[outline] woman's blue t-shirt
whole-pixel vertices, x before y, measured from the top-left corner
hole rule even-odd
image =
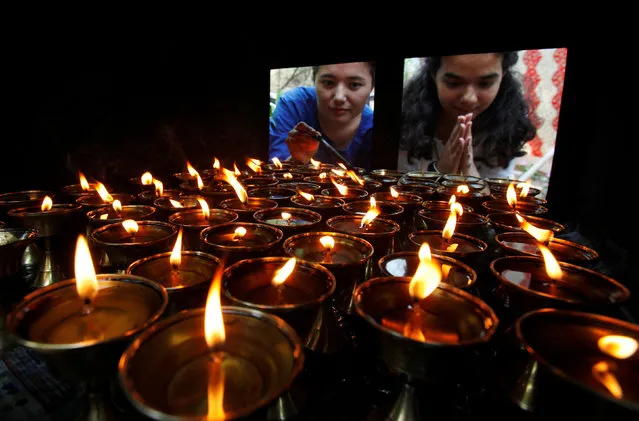
[[[297,87],[281,95],[277,102],[276,107],[270,120],[269,160],[275,157],[283,161],[288,158],[290,154],[286,141],[288,133],[295,125],[302,121],[322,133],[317,114],[317,101],[315,87]],[[368,170],[370,166],[372,143],[373,111],[367,104],[362,113],[360,125],[353,139],[345,150],[339,151],[351,164]],[[336,161],[327,149],[321,143],[314,159],[324,163],[336,163]],[[324,137],[330,143],[330,138]]]

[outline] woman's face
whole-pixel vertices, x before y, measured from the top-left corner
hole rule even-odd
[[[435,75],[435,79],[439,100],[446,116],[451,119],[455,119],[460,115],[472,112],[474,118],[489,107],[497,95],[503,75],[502,66],[502,55],[493,53],[476,54],[449,56],[443,56],[441,66]]]
[[[315,83],[317,96],[318,112],[323,119],[341,123],[347,123],[360,116],[368,100],[373,87],[369,62],[354,62],[320,66],[316,74]]]

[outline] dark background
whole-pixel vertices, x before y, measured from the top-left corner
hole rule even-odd
[[[371,25],[371,35],[364,39],[347,32],[343,37],[328,36],[318,31],[299,32],[266,24],[230,31],[205,28],[197,34],[174,31],[135,31],[75,32],[53,27],[9,43],[4,53],[5,130],[3,138],[0,192],[24,189],[54,189],[77,182],[76,170],[116,187],[147,170],[170,186],[173,172],[184,171],[187,158],[197,169],[209,168],[215,155],[227,166],[243,163],[247,157],[266,158],[268,139],[268,113],[269,69],[343,61],[370,60],[378,61],[374,128],[374,168],[395,168],[400,114],[403,61],[404,57],[539,48],[568,47],[568,57],[555,154],[548,195],[551,219],[567,224],[576,237],[602,253],[605,270],[634,288],[637,276],[634,232],[637,222],[629,202],[638,190],[633,185],[633,146],[632,113],[621,106],[630,86],[620,86],[608,64],[608,57],[622,58],[619,36],[590,27],[576,29],[539,22],[535,30],[527,30],[525,21],[520,28],[487,35],[468,30],[463,38],[448,36],[455,31],[440,32],[419,27],[392,40],[386,37],[392,31],[378,20]],[[276,30],[278,42],[269,34]]]

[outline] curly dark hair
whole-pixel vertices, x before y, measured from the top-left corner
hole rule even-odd
[[[482,134],[473,137],[482,144],[487,156],[495,157],[500,166],[506,168],[513,158],[525,155],[523,145],[535,137],[536,129],[529,115],[529,106],[523,95],[523,90],[521,84],[514,75],[512,68],[518,59],[517,52],[502,52],[503,77],[497,94],[491,105],[473,120],[473,132]],[[421,69],[408,83],[404,89],[402,109],[402,128],[400,142],[400,148],[407,151],[409,164],[416,158],[432,159],[434,139],[438,118],[442,108],[438,98],[437,89],[434,78],[442,63],[442,56],[428,57]]]

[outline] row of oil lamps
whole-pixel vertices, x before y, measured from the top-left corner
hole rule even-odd
[[[110,194],[102,183],[85,181],[62,188],[63,197],[73,198],[73,203],[53,204],[53,192],[30,191],[0,194],[2,218],[19,226],[1,228],[2,279],[11,279],[23,264],[39,255],[38,289],[24,298],[7,317],[7,329],[13,341],[40,352],[58,372],[88,382],[98,399],[105,380],[117,369],[120,385],[134,408],[151,419],[232,419],[258,413],[270,419],[285,419],[297,413],[277,411],[304,364],[305,353],[338,355],[348,346],[330,308],[350,319],[360,338],[373,346],[391,370],[404,376],[405,384],[389,419],[420,419],[412,387],[419,382],[435,382],[461,369],[480,348],[493,347],[502,363],[503,386],[522,410],[543,414],[559,399],[548,390],[570,390],[583,413],[591,413],[594,406],[618,417],[636,416],[639,403],[638,326],[605,315],[627,302],[631,292],[620,283],[587,267],[598,256],[596,251],[557,237],[565,227],[545,217],[546,203],[529,183],[418,172],[405,174],[390,170],[352,171],[315,162],[303,167],[247,161],[251,173],[223,169],[218,166],[200,174],[187,162],[187,172],[174,175],[181,182],[178,190],[163,189],[163,184],[149,173],[131,180],[140,194]],[[495,346],[496,338],[504,343],[515,337],[513,346]],[[64,279],[72,266],[75,279]],[[597,397],[584,405],[583,396]],[[54,254],[75,247],[74,253]]]

